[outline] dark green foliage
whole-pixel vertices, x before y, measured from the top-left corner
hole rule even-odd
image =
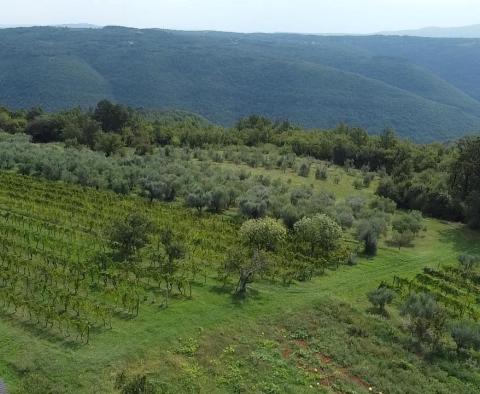
[[[123,106],[119,104],[113,104],[107,100],[103,100],[98,103],[96,107],[93,115],[94,119],[100,123],[104,131],[109,132],[120,132],[122,128],[126,126],[130,118],[129,110]]]
[[[451,191],[454,196],[464,202],[465,206],[465,212],[468,223],[474,228],[480,228],[480,141],[480,137],[468,137],[459,141],[457,145],[457,152],[455,160],[451,165],[451,169],[449,182]]]
[[[42,116],[35,119],[28,124],[25,130],[25,133],[31,136],[34,143],[35,142],[44,143],[56,141],[63,140],[62,130],[64,125],[62,121],[58,116]]]

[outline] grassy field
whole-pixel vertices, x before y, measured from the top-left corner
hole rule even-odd
[[[352,267],[343,266],[311,281],[286,287],[271,283],[255,283],[254,293],[242,303],[235,302],[228,292],[223,291],[210,273],[206,282],[198,281],[194,286],[192,300],[176,298],[169,308],[162,308],[154,296],[142,304],[138,318],[115,319],[112,330],[99,330],[92,335],[88,344],[81,344],[61,338],[26,321],[5,313],[0,319],[0,374],[12,390],[22,391],[22,381],[37,379],[63,393],[113,393],[115,377],[119,371],[147,374],[157,387],[166,392],[313,392],[368,392],[370,387],[376,392],[475,392],[475,387],[463,383],[459,370],[457,376],[440,364],[428,364],[421,358],[404,350],[399,333],[382,319],[368,314],[365,293],[384,281],[391,281],[394,275],[413,277],[426,266],[437,267],[442,264],[454,262],[458,254],[480,252],[480,235],[465,229],[463,225],[427,220],[427,229],[411,248],[394,249],[383,243],[376,258],[359,260],[359,264]],[[156,203],[150,205],[138,197],[121,198],[109,193],[88,190],[89,205],[67,216],[75,201],[63,205],[48,204],[56,200],[54,195],[41,202],[31,202],[36,206],[21,204],[34,197],[36,188],[55,188],[54,184],[15,176],[16,181],[26,183],[21,195],[11,195],[7,188],[0,188],[0,207],[3,212],[8,209],[26,214],[33,212],[43,222],[58,220],[68,227],[85,225],[84,218],[89,218],[95,231],[100,222],[113,219],[115,215],[130,209],[141,209],[160,224],[168,222],[176,223],[175,230],[184,233],[187,239],[198,237],[204,239],[206,254],[201,258],[213,262],[222,257],[225,246],[235,242],[236,225],[224,217],[205,215],[199,217],[177,204],[171,205]],[[332,190],[340,199],[351,193],[353,178],[344,174],[339,185],[316,186]],[[464,372],[472,383],[480,383],[479,374],[466,365]],[[312,183],[313,179],[306,179],[289,172],[291,182]],[[71,186],[79,194],[87,190]],[[90,234],[86,232],[89,242],[96,242]],[[352,333],[351,327],[359,327],[359,332]],[[273,169],[269,175],[282,176]],[[108,204],[99,202],[108,195]],[[361,192],[370,194],[373,188]],[[362,330],[370,332],[367,337]]]

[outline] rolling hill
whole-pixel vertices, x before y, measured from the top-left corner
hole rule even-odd
[[[386,31],[377,34],[386,35],[402,35],[407,36],[428,37],[447,38],[445,37],[456,38],[480,38],[480,23],[475,25],[464,26],[456,27],[436,27],[434,26],[417,29],[410,30],[392,31]]]
[[[0,29],[0,104],[14,108],[41,106],[50,111],[75,106],[89,107],[104,98],[147,109],[176,109],[195,112],[214,122],[229,125],[242,116],[257,113],[276,118],[287,118],[306,127],[331,127],[343,121],[378,132],[387,127],[394,127],[400,135],[422,142],[451,139],[466,134],[480,131],[480,76],[477,71],[480,64],[480,39],[442,39],[376,36],[366,37],[311,36],[288,34],[242,34],[211,32],[191,32],[156,30],[141,30],[118,27],[108,27],[101,29],[73,29],[46,27]]]

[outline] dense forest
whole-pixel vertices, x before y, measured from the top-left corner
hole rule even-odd
[[[0,30],[0,103],[16,109],[40,105],[48,110],[62,110],[78,105],[86,108],[105,98],[135,107],[166,110],[174,108],[198,113],[215,123],[230,126],[238,119],[255,112],[273,118],[287,118],[304,127],[332,128],[340,121],[378,133],[387,127],[394,127],[400,135],[421,142],[455,139],[480,130],[480,99],[478,66],[480,53],[480,39],[437,39],[406,37],[332,37],[280,34],[242,34],[131,29],[116,27],[97,29],[21,28]]]

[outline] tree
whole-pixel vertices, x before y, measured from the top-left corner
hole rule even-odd
[[[310,172],[310,167],[309,163],[302,163],[299,169],[298,174],[300,176],[304,177],[308,177]]]
[[[458,261],[461,268],[466,274],[470,273],[475,269],[480,266],[480,256],[476,255],[461,255],[458,257]]]
[[[269,194],[267,189],[263,186],[259,186],[251,189],[240,199],[239,205],[240,211],[245,217],[253,219],[258,219],[263,217],[266,215],[269,204]]]
[[[318,180],[327,180],[328,176],[328,171],[326,167],[324,166],[320,166],[316,168],[315,177]]]
[[[107,236],[109,239],[113,250],[117,258],[129,261],[133,260],[136,256],[139,250],[146,245],[153,230],[153,223],[141,213],[134,212],[126,216],[125,218],[115,221],[107,232]]]
[[[119,151],[123,147],[123,143],[121,138],[118,134],[106,133],[101,132],[96,134],[95,139],[95,144],[94,149],[99,151],[103,151],[107,156],[111,156]]]
[[[390,216],[382,212],[374,211],[364,212],[364,216],[368,217],[360,221],[357,226],[357,238],[364,243],[364,252],[371,257],[376,255],[380,236],[386,233]]]
[[[208,204],[209,200],[207,193],[205,193],[202,189],[198,188],[195,189],[195,190],[187,195],[185,202],[188,207],[197,209],[199,213],[201,212],[204,207]]]
[[[444,311],[430,293],[411,294],[402,306],[400,312],[402,316],[407,316],[409,320],[409,326],[412,333],[417,340],[419,345],[423,343],[427,344],[438,345],[445,324],[446,316]]]
[[[158,267],[158,271],[166,286],[165,299],[165,306],[168,307],[169,298],[172,291],[176,276],[180,268],[180,262],[185,257],[186,251],[184,243],[174,237],[173,231],[169,228],[163,228],[160,232],[160,242],[163,250],[157,249],[153,255],[155,261]]]
[[[286,236],[286,228],[279,222],[270,218],[265,218],[263,219],[259,219],[247,220],[242,226],[240,230],[240,237],[244,244],[254,250],[274,251],[280,242],[284,240]]]
[[[404,247],[411,245],[415,238],[415,234],[409,230],[402,232],[394,231],[392,235],[392,243],[398,246],[399,248]]]
[[[114,132],[119,133],[123,127],[125,127],[130,118],[130,111],[125,107],[119,104],[114,104],[107,100],[101,100],[97,105],[94,112],[93,117],[101,124],[103,131],[108,132]]]
[[[464,203],[467,220],[472,227],[476,228],[480,228],[480,209],[478,209],[478,203],[480,200],[480,137],[476,136],[474,137],[467,137],[460,140],[457,144],[457,154],[455,159],[450,168],[450,175],[449,182],[450,190],[453,195]]]
[[[224,270],[227,274],[231,273],[235,273],[239,275],[237,286],[235,292],[237,296],[243,297],[245,296],[248,283],[252,282],[256,273],[265,272],[270,264],[270,260],[265,252],[273,251],[286,239],[286,228],[279,222],[269,217],[264,219],[255,219],[246,221],[242,226],[239,234],[243,244],[247,247],[248,253],[246,256],[240,251],[233,251],[228,255],[224,266]]]
[[[208,207],[212,212],[219,213],[223,211],[228,208],[229,201],[229,197],[226,191],[222,187],[218,187],[208,193],[207,192]]]
[[[410,232],[416,237],[420,231],[424,228],[423,223],[423,218],[421,212],[413,211],[408,214],[404,214],[397,217],[393,220],[392,226],[393,230],[394,230],[401,234],[406,232]]]
[[[380,287],[373,290],[368,293],[367,296],[370,303],[383,314],[386,314],[385,306],[393,301],[395,295],[394,291],[386,287]]]
[[[26,126],[25,133],[32,136],[33,142],[40,143],[46,143],[58,141],[63,141],[63,130],[64,124],[61,118],[57,116],[44,115],[34,119]]]
[[[332,219],[323,213],[310,218],[304,218],[298,221],[294,226],[295,233],[299,242],[303,243],[308,245],[311,256],[318,256],[320,255],[327,256],[332,252],[336,250],[340,242],[342,235],[342,228]]]

